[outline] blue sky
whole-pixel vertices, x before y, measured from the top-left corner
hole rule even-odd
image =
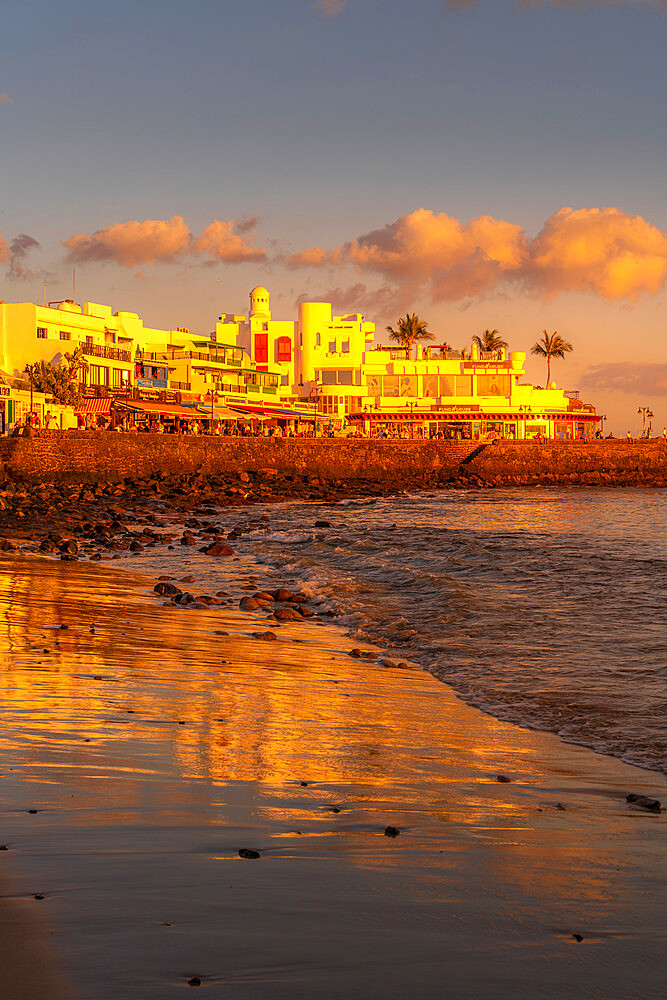
[[[522,227],[531,240],[562,207],[585,210],[611,207],[667,231],[665,160],[667,130],[666,7],[664,2],[541,4],[484,0],[450,9],[440,0],[321,0],[216,0],[115,2],[114,7],[77,0],[23,0],[0,15],[0,153],[0,231],[7,245],[22,232],[41,244],[25,258],[24,277],[0,278],[0,295],[9,300],[40,297],[44,271],[57,298],[71,268],[61,241],[134,220],[167,220],[182,215],[194,238],[212,222],[258,216],[252,246],[266,248],[265,261],[173,258],[131,267],[116,259],[77,259],[77,281],[87,298],[142,312],[148,322],[210,328],[221,309],[245,309],[248,289],[258,282],[273,288],[275,311],[289,318],[297,296],[339,291],[361,287],[359,308],[384,325],[407,300],[374,294],[396,278],[386,268],[372,271],[330,258],[320,270],[285,268],[283,258],[313,246],[333,250],[424,208],[462,221],[485,215]],[[500,327],[518,349],[545,327],[561,325],[578,350],[567,366],[581,376],[598,361],[595,331],[607,331],[614,344],[604,361],[622,364],[624,345],[643,343],[646,356],[666,364],[664,283],[609,297],[567,283],[559,290],[551,279],[548,299],[522,287],[494,287],[443,302],[422,283],[409,304],[460,340],[489,325]],[[614,381],[613,401],[622,420],[632,407]]]

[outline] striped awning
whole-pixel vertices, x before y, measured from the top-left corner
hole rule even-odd
[[[436,420],[449,422],[512,421],[553,420],[599,421],[600,417],[595,414],[588,414],[561,412],[522,412],[518,413],[469,411],[420,411],[374,411],[366,413],[352,413],[347,416],[349,420],[365,420],[389,422]]]
[[[248,406],[240,404],[228,403],[230,409],[247,418],[260,417],[266,417],[280,419],[288,419],[292,420],[297,419],[308,421],[314,421],[322,416],[311,412],[304,412],[300,410],[267,405]]]
[[[112,403],[112,398],[89,398],[80,400],[75,407],[75,415],[85,415],[89,414],[96,415],[110,415]]]
[[[140,400],[142,401],[125,401],[121,404],[123,408],[134,412],[139,415],[185,419],[191,420],[196,419],[201,419],[204,415],[198,410],[181,406],[177,404],[161,403],[163,402]]]

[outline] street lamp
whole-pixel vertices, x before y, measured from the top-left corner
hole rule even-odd
[[[642,415],[642,437],[647,437],[647,420],[648,422],[648,432],[650,435],[651,429],[651,424],[650,422],[654,415],[649,406],[639,406],[637,413]]]

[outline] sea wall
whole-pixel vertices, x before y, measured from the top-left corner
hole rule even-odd
[[[661,441],[527,442],[502,442],[486,445],[461,441],[421,441],[348,439],[198,438],[74,431],[66,432],[42,432],[33,438],[6,438],[0,440],[0,470],[6,480],[90,482],[145,479],[155,474],[201,473],[214,475],[272,468],[285,475],[309,475],[346,480],[471,482],[476,484],[497,485],[542,482],[667,485],[667,444]]]

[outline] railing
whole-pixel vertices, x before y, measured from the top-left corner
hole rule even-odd
[[[169,381],[169,388],[178,391],[191,391],[191,383],[186,382],[174,381]]]
[[[161,352],[145,352],[142,356],[143,361],[162,361],[163,363],[172,360],[197,360],[238,368],[242,368],[242,360],[237,359],[232,356],[228,356],[228,350],[223,350],[219,352],[204,352],[180,350],[169,350]]]
[[[564,395],[572,399],[580,400],[580,390],[565,390]]]
[[[82,349],[82,353],[86,356],[102,358],[130,363],[132,359],[130,351],[123,350],[116,348],[80,342],[79,345]]]

